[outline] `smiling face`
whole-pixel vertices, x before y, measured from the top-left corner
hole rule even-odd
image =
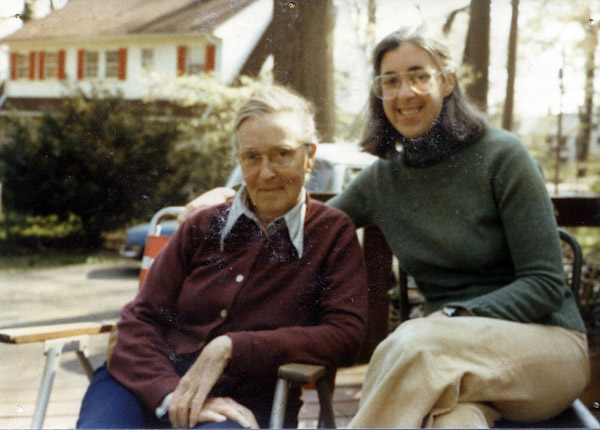
[[[287,112],[266,114],[256,117],[246,119],[237,129],[237,153],[254,212],[263,226],[283,215],[295,206],[300,200],[305,177],[314,164],[316,144],[306,144],[299,139],[301,135],[301,124],[295,115]]]
[[[444,99],[453,92],[455,79],[452,75],[444,77],[438,74],[434,76],[429,91],[425,93],[417,93],[412,90],[406,78],[393,97],[382,100],[383,109],[388,120],[400,134],[409,139],[414,139],[430,131],[440,114]],[[404,43],[395,49],[388,51],[382,58],[380,69],[380,76],[393,73],[402,74],[409,72],[421,70],[427,70],[440,71],[430,54],[422,48],[412,43]]]

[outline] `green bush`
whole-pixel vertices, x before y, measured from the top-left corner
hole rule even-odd
[[[61,220],[57,215],[39,216],[25,216],[14,213],[9,213],[4,216],[0,225],[0,255],[28,255],[59,247],[65,249],[80,249],[84,247],[84,237],[81,219],[74,214],[70,214],[66,220]]]
[[[3,183],[4,203],[7,208],[25,215],[56,215],[61,220],[67,220],[72,214],[80,218],[86,242],[93,247],[101,245],[101,233],[117,228],[136,217],[140,217],[159,206],[155,198],[159,182],[171,173],[169,153],[178,133],[174,122],[152,121],[149,108],[143,105],[132,105],[118,96],[103,92],[88,98],[81,92],[65,99],[59,109],[44,112],[41,118],[32,118],[14,113],[8,118],[4,141],[0,146],[0,179]]]

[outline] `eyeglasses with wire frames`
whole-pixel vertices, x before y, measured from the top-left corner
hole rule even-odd
[[[249,149],[236,153],[236,157],[243,170],[252,170],[256,169],[262,165],[262,160],[266,157],[271,165],[272,166],[278,168],[284,168],[290,166],[295,161],[299,151],[303,149],[307,151],[309,150],[312,144],[304,143],[305,145],[292,148],[287,145],[278,146],[269,150],[265,153],[262,153],[253,149]]]
[[[400,73],[388,73],[378,76],[374,79],[372,89],[375,96],[382,100],[394,98],[401,87],[404,80],[406,80],[411,90],[418,94],[424,94],[429,92],[432,88],[434,81],[434,77],[441,75],[441,72],[428,69],[419,69]]]

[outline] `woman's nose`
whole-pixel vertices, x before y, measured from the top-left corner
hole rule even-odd
[[[411,97],[415,94],[408,79],[402,79],[397,89],[396,90],[396,97],[400,98],[407,97]]]
[[[264,179],[268,179],[271,178],[275,176],[275,172],[272,164],[268,157],[263,157],[263,158],[259,167],[260,170],[258,175]]]

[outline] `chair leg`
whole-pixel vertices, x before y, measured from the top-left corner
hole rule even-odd
[[[56,374],[62,353],[72,351],[77,353],[77,358],[88,378],[91,380],[93,373],[93,369],[88,358],[88,335],[81,336],[59,339],[49,340],[44,343],[44,353],[46,356],[46,362],[42,378],[39,389],[31,425],[32,429],[42,429],[55,375]]]
[[[283,426],[288,397],[288,382],[282,378],[278,378],[273,402],[269,428],[281,429]]]
[[[320,406],[319,420],[318,425],[319,428],[334,428],[336,427],[334,414],[333,409],[332,400],[332,396],[329,384],[326,378],[320,378],[316,383]]]
[[[43,423],[52,387],[55,374],[58,367],[59,359],[62,352],[62,349],[52,345],[45,349],[46,361],[41,383],[39,389],[31,425],[31,429],[39,429],[43,427]]]
[[[76,351],[77,357],[79,362],[89,381],[91,381],[93,377],[94,371],[94,370],[88,357],[88,351],[86,346],[83,350],[80,350]]]

